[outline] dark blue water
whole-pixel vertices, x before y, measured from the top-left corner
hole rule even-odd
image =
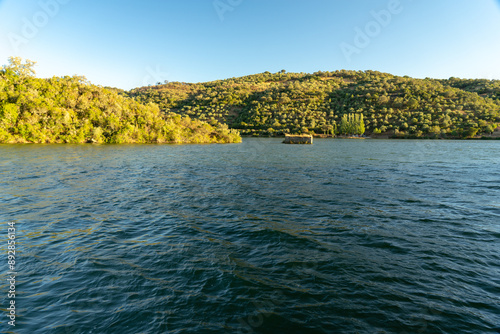
[[[500,333],[500,141],[474,141],[316,140],[313,146],[283,145],[279,139],[245,139],[242,144],[173,146],[139,145],[104,146],[84,145],[0,145],[0,223],[6,237],[8,221],[17,223],[17,320],[15,329],[7,325],[6,238],[2,238],[1,332],[28,333]]]

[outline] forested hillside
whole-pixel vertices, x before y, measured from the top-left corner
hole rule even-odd
[[[357,118],[362,114],[365,134],[386,134],[392,136],[415,138],[466,138],[493,132],[500,122],[500,81],[484,80],[466,80],[451,78],[447,80],[425,79],[416,79],[372,71],[353,71],[317,72],[313,74],[297,73],[287,73],[283,70],[278,73],[265,73],[204,83],[192,84],[175,82],[148,87],[138,88],[126,93],[141,103],[156,103],[163,110],[214,123],[218,121],[228,124],[230,128],[240,129],[243,134],[260,135],[271,135],[289,133],[341,134],[347,126],[342,126],[342,119]]]
[[[10,57],[10,65],[5,65],[0,72],[0,143],[184,143],[228,143],[242,141],[237,131],[231,130],[224,124],[208,124],[199,120],[193,120],[186,116],[161,111],[154,103],[142,104],[132,99],[119,95],[116,91],[92,85],[84,77],[54,77],[50,79],[39,79],[34,77],[33,62],[29,61],[24,62],[19,58]]]

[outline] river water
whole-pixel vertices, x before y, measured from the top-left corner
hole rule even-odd
[[[245,138],[241,145],[0,145],[0,226],[5,236],[0,246],[3,255],[0,291],[2,333],[409,333],[500,333],[500,141],[315,140],[314,145],[282,145],[280,139]],[[7,231],[9,221],[16,225],[16,327],[8,326]]]

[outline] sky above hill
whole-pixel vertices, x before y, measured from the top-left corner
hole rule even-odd
[[[355,70],[373,70],[421,78],[446,78],[450,77],[500,79],[500,0],[273,0],[146,0],[142,1],[118,0],[3,0],[0,4],[0,64],[6,64],[8,56],[17,56],[37,61],[37,76],[42,77],[69,75],[84,75],[94,84],[126,89],[166,81],[201,82],[240,76],[268,71],[309,72],[344,69]]]

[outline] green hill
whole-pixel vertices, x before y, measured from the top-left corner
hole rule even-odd
[[[118,94],[118,90],[112,90],[89,84],[84,77],[55,77],[48,79],[39,79],[34,77],[33,62],[29,61],[24,62],[19,58],[10,57],[10,65],[4,66],[0,73],[0,143],[83,143],[87,142],[100,143],[224,143],[241,142],[241,137],[237,131],[228,129],[227,125],[215,123],[211,125],[199,120],[167,112],[161,112],[157,105],[151,103],[142,104],[130,98]]]
[[[386,134],[392,136],[414,138],[426,137],[435,138],[464,138],[493,132],[500,122],[500,81],[451,79],[446,80],[426,79],[416,79],[372,71],[342,71],[332,72],[317,72],[313,74],[280,72],[272,74],[268,72],[243,77],[196,84],[174,82],[163,85],[133,89],[125,94],[142,103],[155,103],[163,110],[214,123],[222,122],[246,135],[277,135],[285,133],[312,133],[317,134],[340,133],[342,120],[350,114],[363,114],[366,134]]]

